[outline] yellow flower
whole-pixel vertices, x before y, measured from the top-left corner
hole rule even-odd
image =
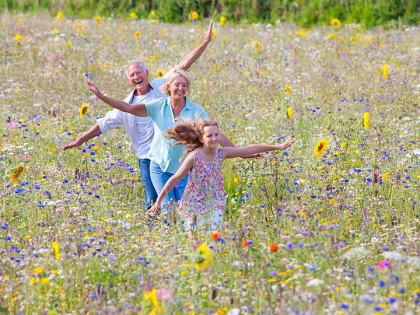
[[[223,16],[221,16],[220,19],[219,24],[220,22],[220,25],[224,26],[226,21],[226,18]]]
[[[59,247],[60,247],[58,242],[52,242],[52,246],[54,251],[54,255],[57,262],[61,259],[60,258]]]
[[[194,266],[195,264],[196,269],[201,270],[206,269],[211,261],[211,253],[206,243],[202,243],[198,248],[198,250],[197,257],[196,255]]]
[[[388,79],[389,73],[388,69],[388,65],[386,64],[384,64],[381,68],[382,73],[385,79]]]
[[[321,156],[324,152],[328,145],[328,140],[326,139],[321,139],[314,148],[314,153],[315,157],[317,157]]]
[[[137,37],[137,39],[140,38],[141,34],[139,31],[138,31],[136,31],[134,35],[136,39]]]
[[[212,33],[213,37],[216,37],[216,32],[213,28]]]
[[[133,19],[133,20],[137,18],[137,16],[135,12],[130,12],[130,18]]]
[[[160,78],[162,78],[164,76],[164,72],[163,71],[159,69],[157,72],[156,76]]]
[[[59,32],[57,28],[53,28],[55,29],[53,30],[55,34],[59,34],[57,33]]]
[[[71,40],[68,44],[68,48],[71,49],[72,48],[72,44]]]
[[[166,30],[164,29],[162,29],[161,33],[163,36],[166,32]]]
[[[156,18],[156,13],[153,9],[150,13],[152,17],[152,18]]]
[[[158,300],[158,298],[155,287],[152,291],[150,291],[146,292],[144,295],[144,299],[143,304],[145,304],[149,302],[151,302],[153,309],[151,312],[152,313],[156,313],[156,310],[163,312],[164,310],[164,308],[163,308]]]
[[[101,20],[101,17],[99,16],[98,15],[95,19],[96,23],[99,24],[100,24]]]
[[[193,20],[197,20],[199,17],[198,13],[196,11],[192,11],[191,16]]]
[[[89,105],[87,103],[83,103],[81,107],[80,108],[80,117],[84,117],[87,113],[89,109]]]
[[[60,10],[57,14],[57,18],[60,22],[62,20],[64,15],[63,14]]]
[[[369,114],[370,113],[366,112],[363,115],[363,124],[366,130],[369,130],[370,127]]]
[[[339,19],[335,18],[333,18],[330,23],[331,23],[332,26],[336,28],[337,28],[339,27],[341,23]]]
[[[391,173],[387,172],[383,174],[382,179],[384,181],[391,175],[389,174]]]
[[[40,282],[41,284],[45,285],[49,285],[50,283],[50,279],[48,278],[42,278]]]
[[[15,40],[20,41],[24,39],[24,35],[23,37],[20,33],[17,33],[15,37]]]
[[[11,180],[13,183],[17,183],[19,177],[24,170],[25,168],[23,166],[19,166],[12,174],[11,176]]]
[[[37,279],[35,278],[31,278],[29,281],[30,284],[33,285],[37,283]]]
[[[291,92],[289,84],[286,84],[285,89],[286,92],[289,96],[291,93]]]
[[[293,119],[293,112],[292,107],[289,106],[287,109],[287,116],[289,119]]]
[[[255,41],[254,46],[259,52],[261,50],[261,46],[259,41]]]
[[[335,199],[330,199],[329,202],[332,206],[333,205],[335,204]]]
[[[19,87],[17,86],[16,85],[16,90],[18,95],[20,95]]]
[[[40,274],[44,271],[43,270],[41,267],[36,267],[33,271],[33,273]]]

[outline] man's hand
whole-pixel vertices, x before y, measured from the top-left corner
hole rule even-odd
[[[83,142],[78,138],[76,139],[72,142],[62,147],[64,148],[61,149],[65,150],[80,146]]]
[[[88,86],[90,91],[92,91],[99,99],[102,94],[96,86],[92,83],[88,81],[86,81],[86,82]]]

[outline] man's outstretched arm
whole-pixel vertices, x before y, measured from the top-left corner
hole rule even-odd
[[[101,130],[98,123],[96,123],[96,124],[90,127],[88,131],[87,131],[79,137],[77,138],[72,142],[64,146],[63,145],[63,150],[66,150],[72,148],[77,147],[91,139],[101,134]]]
[[[190,68],[190,67],[202,54],[210,42],[211,42],[213,34],[213,21],[211,21],[208,29],[206,37],[203,42],[202,42],[193,50],[185,56],[182,59],[179,63],[177,67],[178,68],[184,70],[184,71]]]

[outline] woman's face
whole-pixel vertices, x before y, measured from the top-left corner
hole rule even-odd
[[[177,76],[171,83],[167,85],[168,89],[170,92],[171,98],[176,99],[184,98],[188,90],[188,84],[187,80],[183,77],[181,76]]]
[[[218,127],[216,126],[207,126],[203,128],[203,135],[201,139],[200,139],[203,144],[203,146],[213,149],[217,149],[217,148],[219,144],[219,140],[220,132]]]

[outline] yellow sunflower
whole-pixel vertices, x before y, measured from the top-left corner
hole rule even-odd
[[[386,64],[384,64],[381,68],[382,73],[385,79],[388,79],[389,73],[388,69],[388,65]]]
[[[11,176],[11,180],[13,183],[17,183],[19,177],[24,170],[25,168],[23,166],[19,166],[16,170],[15,169]]]
[[[84,117],[87,113],[89,109],[89,104],[85,103],[84,102],[80,108],[80,117]]]
[[[139,31],[138,31],[136,31],[134,35],[136,39],[137,37],[137,39],[140,38],[141,34]]]
[[[338,28],[341,24],[340,20],[336,18],[333,18],[330,23],[331,23],[331,24],[334,28]]]
[[[160,68],[157,72],[156,76],[160,78],[161,78],[165,75],[164,74],[163,70],[160,70]]]
[[[369,112],[365,112],[363,115],[363,124],[366,130],[369,130],[370,127]]]
[[[195,267],[199,270],[203,270],[206,269],[211,261],[211,253],[206,243],[203,243],[198,247],[197,254],[195,258],[195,264],[194,262]]]
[[[194,10],[191,14],[191,16],[193,20],[197,20],[199,17],[198,13],[195,11]]]
[[[99,16],[98,15],[95,19],[96,23],[99,24],[100,24],[101,20],[101,17]]]
[[[322,155],[326,149],[328,145],[328,140],[326,139],[321,139],[314,148],[314,153],[315,157],[317,157],[322,156]]]
[[[138,17],[137,16],[135,12],[130,12],[130,18],[134,20]]]
[[[293,112],[292,107],[289,106],[287,109],[287,116],[289,119],[293,119]]]
[[[221,24],[219,25],[225,26],[226,18],[223,16],[221,16],[220,19],[219,23]]]
[[[289,84],[286,84],[285,88],[285,92],[289,95],[291,94],[291,92]]]

